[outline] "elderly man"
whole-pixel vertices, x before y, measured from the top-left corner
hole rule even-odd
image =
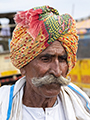
[[[52,7],[46,6],[41,7],[37,7],[23,12],[18,12],[14,18],[17,24],[17,25],[14,31],[10,47],[11,47],[11,53],[10,57],[13,64],[16,68],[20,69],[21,73],[24,77],[23,77],[14,84],[16,85],[8,86],[4,86],[0,88],[0,120],[90,120],[90,101],[86,94],[82,91],[76,86],[70,82],[70,78],[65,77],[75,65],[76,61],[76,56],[78,40],[74,19],[68,14],[59,15],[58,11]]]

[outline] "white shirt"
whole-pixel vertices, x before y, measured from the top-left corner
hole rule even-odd
[[[57,97],[57,101],[58,101],[57,105],[54,106],[50,108],[45,108],[45,112],[43,109],[44,108],[38,108],[30,107],[25,107],[27,106],[23,105],[23,120],[65,120],[63,109],[62,103],[61,102],[59,98],[60,97]]]

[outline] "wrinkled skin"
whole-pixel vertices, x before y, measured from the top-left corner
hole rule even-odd
[[[44,110],[46,106],[47,107],[52,107],[54,104],[60,91],[61,87],[59,84],[54,83],[47,85],[47,84],[40,87],[36,87],[32,84],[31,80],[34,76],[35,77],[39,78],[44,76],[47,75],[51,74],[55,76],[55,77],[59,77],[61,75],[65,77],[66,77],[68,69],[67,59],[67,55],[65,50],[59,41],[55,41],[45,50],[33,60],[27,65],[21,69],[21,73],[26,76],[26,84],[24,89],[23,104],[30,107],[43,107]]]

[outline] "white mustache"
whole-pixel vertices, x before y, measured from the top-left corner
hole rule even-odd
[[[65,78],[61,75],[61,76],[57,78],[52,75],[46,75],[46,76],[39,78],[34,77],[34,78],[31,79],[32,83],[33,84],[37,87],[39,87],[45,84],[58,83],[56,84],[64,85],[68,85],[70,83],[71,79],[69,76],[67,79]]]

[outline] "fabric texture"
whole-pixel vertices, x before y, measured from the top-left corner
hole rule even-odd
[[[69,68],[69,72],[75,65],[76,61],[76,55],[78,42],[78,38],[76,28],[76,24],[74,19],[68,14],[59,15],[58,11],[55,9],[49,6],[40,6],[42,7],[38,7],[25,11],[18,12],[17,14],[16,14],[14,19],[17,25],[13,33],[13,35],[12,40],[10,44],[11,53],[10,57],[12,62],[15,67],[19,69],[26,65],[27,64],[43,51],[56,40],[60,41],[66,51],[68,56],[67,59],[68,64]]]
[[[89,111],[86,107],[86,101],[82,98],[84,97],[79,96],[79,94],[74,92],[74,91],[67,86],[62,86],[61,89],[59,96],[59,97],[61,100],[63,107],[66,120],[72,120],[73,117],[73,120],[90,120],[90,110]],[[23,89],[25,84],[26,78],[24,77],[22,78],[16,82],[15,87],[14,85],[13,97],[10,99],[13,99],[12,107],[10,116],[9,120],[22,120],[22,105]],[[10,90],[10,86],[4,86],[0,88],[0,120],[6,120],[8,112],[9,102]],[[89,107],[90,108],[90,100],[86,94],[75,85],[71,83],[69,85],[71,86],[81,93],[85,98],[88,101]]]
[[[63,110],[62,104],[59,97],[57,95],[57,101],[58,101],[56,105],[52,107],[48,108],[47,109],[46,107],[44,112],[43,108],[28,107],[24,105],[23,106],[22,110],[23,108],[23,118],[22,116],[23,119],[21,120],[65,120],[65,116]]]

